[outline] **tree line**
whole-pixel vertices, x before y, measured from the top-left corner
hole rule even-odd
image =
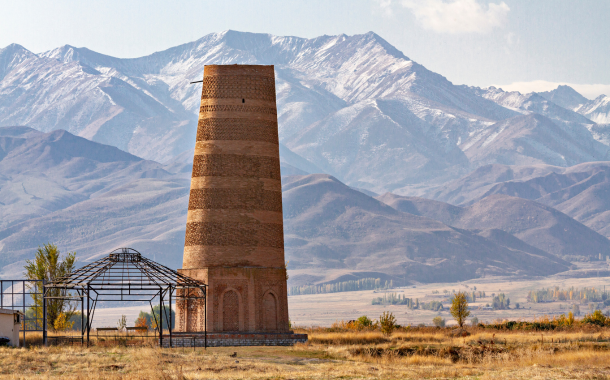
[[[367,290],[381,290],[393,288],[393,281],[391,280],[383,282],[378,278],[363,278],[363,279],[332,283],[329,284],[315,285],[293,286],[288,289],[288,295],[298,295],[317,294]]]
[[[605,289],[597,289],[593,287],[576,288],[572,287],[567,289],[561,289],[558,287],[553,288],[544,288],[530,291],[527,296],[527,300],[534,303],[575,300],[579,301],[598,302],[604,302],[605,305],[610,305],[610,291],[606,291]]]

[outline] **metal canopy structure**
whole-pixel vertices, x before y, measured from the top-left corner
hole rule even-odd
[[[89,343],[91,327],[97,303],[101,301],[148,302],[153,310],[153,301],[159,305],[158,321],[156,313],[152,312],[159,334],[159,345],[163,346],[163,317],[168,323],[170,348],[172,344],[172,302],[188,301],[193,302],[202,302],[204,307],[204,329],[207,324],[207,285],[144,257],[136,250],[129,248],[120,248],[110,253],[107,257],[80,268],[69,275],[44,285],[44,300],[45,306],[51,299],[63,299],[68,301],[81,303],[81,341]],[[207,327],[205,333],[207,347]],[[45,333],[45,344],[47,344]]]

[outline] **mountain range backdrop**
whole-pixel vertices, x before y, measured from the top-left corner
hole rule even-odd
[[[76,251],[80,266],[119,247],[133,247],[150,258],[173,268],[181,268],[191,171],[201,87],[190,82],[202,79],[204,64],[275,64],[282,177],[285,244],[291,285],[317,284],[369,277],[392,279],[397,284],[458,281],[489,276],[587,275],[573,263],[598,261],[605,272],[610,254],[610,97],[602,95],[591,101],[566,85],[549,92],[523,94],[492,87],[482,88],[454,84],[410,59],[376,34],[325,36],[311,39],[226,31],[141,58],[121,59],[66,45],[38,55],[15,43],[0,50],[0,278],[20,278],[25,260],[33,257],[37,247],[50,241],[64,251]]]

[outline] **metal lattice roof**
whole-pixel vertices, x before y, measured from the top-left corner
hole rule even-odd
[[[207,287],[205,283],[191,278],[176,271],[146,258],[137,251],[130,248],[119,248],[112,252],[106,257],[78,269],[67,276],[60,278],[44,286],[52,288],[80,289],[88,287],[98,290],[111,290],[128,289],[134,291],[144,291],[149,290],[153,291],[170,286],[176,289],[189,289]]]

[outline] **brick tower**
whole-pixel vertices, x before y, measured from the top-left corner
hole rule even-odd
[[[289,331],[283,232],[281,184],[274,67],[254,65],[207,65],[204,69],[203,85],[190,192],[182,273],[208,283],[207,332],[267,332],[280,333]],[[201,305],[191,304],[186,307],[178,307],[177,330],[184,332],[202,331],[203,311]]]

